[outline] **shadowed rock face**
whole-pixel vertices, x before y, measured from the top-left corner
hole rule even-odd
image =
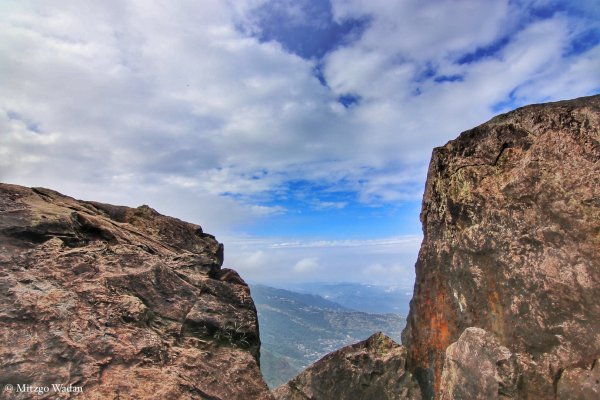
[[[248,287],[234,271],[220,268],[223,261],[223,247],[210,235],[204,234],[199,226],[161,215],[149,207],[130,208],[75,200],[50,190],[0,184],[0,384],[47,386],[54,384],[81,386],[85,399],[272,399],[258,369],[259,339],[256,312]],[[12,398],[30,398],[31,394],[14,393]],[[52,393],[39,398],[64,398]]]
[[[391,339],[381,333],[376,333],[366,340],[346,347],[329,354],[315,363],[289,382],[274,390],[275,397],[280,400],[304,400],[308,399],[319,400],[362,400],[366,399],[389,400],[395,399],[416,400],[422,397],[417,383],[406,369],[406,350]]]
[[[492,398],[504,397],[554,399],[561,386],[592,375],[591,363],[600,355],[600,195],[600,95],[571,101],[529,106],[497,117],[433,151],[421,213],[424,239],[416,266],[416,283],[406,328],[403,333],[403,344],[407,347],[409,368],[419,379],[424,398],[440,397],[443,367],[447,356],[456,357],[456,347],[472,341],[474,347],[482,341],[469,334],[446,353],[447,346],[458,340],[467,327],[480,327],[495,340],[487,350],[480,346],[490,362],[506,350],[517,374],[516,385],[506,393],[496,391]],[[585,365],[578,373],[571,368],[577,365]],[[564,371],[569,372],[568,379],[560,378]]]

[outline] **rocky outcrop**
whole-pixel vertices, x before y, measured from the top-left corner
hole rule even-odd
[[[130,208],[75,200],[50,190],[0,184],[0,386],[13,385],[13,393],[4,392],[7,398],[28,399],[32,395],[18,389],[28,387],[49,387],[49,391],[35,398],[66,398],[75,393],[86,399],[272,399],[258,369],[259,341],[256,311],[246,284],[233,270],[221,269],[224,248],[210,235],[203,233],[199,226],[161,215],[149,207]],[[71,392],[57,393],[53,384],[71,388]]]
[[[441,400],[462,399],[483,400],[503,398],[516,398],[519,372],[515,356],[505,347],[500,345],[494,336],[482,329],[473,327],[465,329],[458,341],[452,344],[446,349],[445,358],[441,381],[441,391],[440,396]]]
[[[600,359],[596,359],[589,363],[581,363],[581,365],[571,366],[563,370],[557,382],[557,399],[587,400],[595,400],[600,398]]]
[[[274,390],[275,397],[279,400],[336,400],[340,399],[349,400],[377,399],[382,400],[401,399],[406,400],[422,398],[417,383],[406,369],[406,350],[391,339],[381,333],[376,333],[366,340],[346,347],[329,354],[309,367],[295,378]]]
[[[600,95],[568,101],[525,107],[497,117],[433,151],[428,174],[421,215],[424,237],[416,267],[416,282],[407,325],[403,333],[403,344],[407,347],[409,368],[419,380],[424,398],[478,398],[479,393],[489,399],[502,397],[541,399],[567,398],[566,391],[584,381],[594,386],[592,362],[600,356],[600,205]],[[476,388],[470,388],[465,382],[479,382]],[[482,367],[478,369],[476,357],[481,357]],[[467,330],[476,326],[484,330]]]

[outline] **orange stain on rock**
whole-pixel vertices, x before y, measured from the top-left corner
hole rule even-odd
[[[448,320],[449,313],[445,311],[448,308],[446,294],[446,289],[438,287],[431,296],[426,297],[426,301],[421,306],[420,314],[424,321],[428,321],[428,329],[426,334],[420,332],[418,337],[419,345],[414,358],[416,362],[421,368],[434,370],[434,388],[437,393],[440,388],[442,369],[444,362],[445,351],[447,347],[452,341],[450,324],[454,322]],[[428,359],[431,351],[434,355],[433,360]]]

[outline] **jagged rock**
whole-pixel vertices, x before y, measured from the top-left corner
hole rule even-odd
[[[337,400],[341,399],[350,400],[376,399],[380,400],[403,399],[421,399],[418,385],[406,368],[406,349],[381,333],[376,333],[366,340],[343,348],[327,355],[309,367],[289,382],[275,389],[273,393],[278,400]]]
[[[407,326],[403,332],[403,344],[407,347],[409,367],[419,381],[425,399],[438,397],[442,393],[441,380],[447,347],[458,339],[467,327],[479,327],[489,332],[516,357],[519,370],[518,398],[553,399],[556,394],[556,382],[562,370],[582,360],[599,358],[600,352],[600,197],[600,95],[573,100],[525,107],[497,117],[482,125],[464,133],[444,146],[434,149],[429,169],[421,215],[424,237],[416,267],[416,282]]]
[[[596,359],[591,363],[579,363],[584,365],[568,367],[562,373],[557,383],[557,400],[595,400],[600,399],[600,359]]]
[[[81,399],[272,399],[258,369],[259,341],[256,311],[247,286],[234,271],[222,269],[223,247],[210,235],[203,233],[199,226],[161,215],[149,207],[130,208],[75,200],[50,190],[0,184],[0,387],[8,385],[50,386],[50,391],[39,398],[68,398],[68,393],[53,393],[52,383],[82,388]],[[32,394],[13,391],[11,399],[30,399]]]
[[[450,345],[446,350],[445,359],[441,381],[440,400],[459,400],[463,399],[482,400],[488,400],[512,398],[516,398],[518,379],[519,374],[516,358],[506,347],[500,345],[494,336],[485,330],[478,328],[467,328],[462,334],[457,342]]]

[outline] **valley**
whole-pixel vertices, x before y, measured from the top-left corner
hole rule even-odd
[[[251,285],[251,292],[257,308],[261,338],[261,370],[269,387],[273,388],[285,382],[328,353],[347,345],[367,338],[375,332],[381,331],[400,343],[400,334],[405,325],[405,318],[398,314],[388,313],[380,314],[368,313],[351,309],[317,295],[275,288],[263,285]]]

